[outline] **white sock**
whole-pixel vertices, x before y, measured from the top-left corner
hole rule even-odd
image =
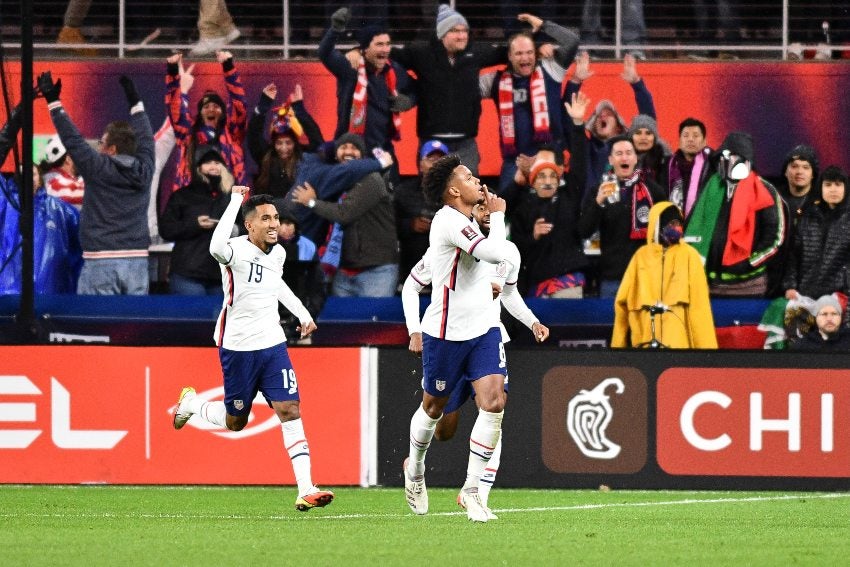
[[[434,434],[435,428],[439,418],[435,419],[431,418],[425,411],[421,404],[412,417],[410,427],[410,434],[408,472],[414,476],[418,476],[424,474],[425,467],[424,462],[426,454]]]
[[[500,463],[500,458],[502,446],[502,437],[501,435],[491,457],[487,464],[479,481],[479,496],[485,507],[487,505],[489,494],[496,477]]]
[[[469,441],[470,450],[466,481],[463,488],[478,487],[485,468],[492,455],[501,435],[501,423],[505,411],[494,413],[479,409],[479,413],[472,430]]]
[[[196,414],[208,422],[221,427],[226,428],[226,415],[227,417],[226,407],[223,401],[207,401],[198,396],[196,396],[186,402],[187,408],[191,413]]]
[[[299,495],[306,495],[313,487],[311,476],[311,465],[309,447],[304,432],[302,419],[299,419],[283,422],[282,427],[284,446],[291,460],[295,477],[298,487]]]

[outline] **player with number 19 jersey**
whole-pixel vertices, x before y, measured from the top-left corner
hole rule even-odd
[[[254,245],[246,235],[229,239],[227,245],[232,252],[230,260],[220,265],[224,295],[223,306],[217,321],[214,338],[217,346],[236,351],[250,351],[263,349],[285,342],[286,338],[279,321],[277,306],[279,300],[301,321],[312,321],[312,316],[282,279],[282,274],[286,253],[281,245],[274,245],[267,254]]]

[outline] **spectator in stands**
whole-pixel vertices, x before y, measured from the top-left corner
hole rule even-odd
[[[615,297],[627,266],[633,254],[646,241],[650,207],[665,198],[663,189],[651,180],[643,178],[637,166],[637,155],[630,139],[625,136],[617,136],[608,140],[610,151],[609,162],[617,182],[599,182],[601,178],[596,178],[597,188],[595,193],[585,197],[579,222],[579,232],[582,238],[589,238],[598,230],[600,234],[599,283],[599,297]]]
[[[424,254],[429,245],[430,225],[437,208],[426,199],[422,190],[424,177],[437,160],[450,152],[447,146],[438,140],[430,140],[421,147],[418,165],[418,177],[405,179],[395,187],[393,194],[398,236],[400,247],[399,272],[402,277],[406,276]]]
[[[169,289],[171,294],[186,295],[219,295],[223,293],[219,264],[208,253],[213,231],[230,201],[230,190],[233,185],[233,177],[226,169],[223,158],[213,146],[198,146],[193,161],[196,165],[191,183],[171,195],[159,223],[159,229],[163,238],[174,243],[169,266]]]
[[[749,133],[733,132],[726,136],[719,149],[716,171],[702,189],[689,219],[685,234],[687,241],[693,244],[704,260],[712,296],[764,297],[768,289],[767,269],[769,260],[775,256],[785,237],[786,225],[782,201],[774,187],[756,174],[753,142]]]
[[[333,295],[343,297],[388,297],[396,294],[398,279],[398,244],[392,198],[385,180],[378,173],[370,173],[358,181],[336,201],[317,200],[317,194],[310,184],[299,185],[292,190],[293,201],[311,209],[313,213],[334,223],[331,229],[325,246],[327,251],[322,257],[323,269],[336,270],[332,290]],[[359,136],[347,132],[337,140],[337,156],[340,161],[361,159],[365,152],[365,144]]]
[[[299,298],[315,321],[326,301],[326,289],[323,272],[320,268],[316,245],[311,241],[300,234],[297,218],[287,209],[279,210],[280,222],[278,229],[278,242],[286,252],[283,275],[283,279],[295,295]],[[311,342],[309,337],[302,339],[300,331],[300,320],[281,303],[278,307],[282,325],[288,341],[292,343],[304,343]]]
[[[121,75],[120,81],[130,108],[130,122],[116,121],[109,123],[99,141],[99,150],[94,150],[85,140],[67,114],[60,100],[61,79],[54,82],[49,70],[38,77],[38,89],[48,103],[51,119],[63,144],[71,155],[86,184],[80,228],[84,262],[78,285],[78,293],[89,295],[111,295],[115,294],[146,295],[149,288],[148,263],[148,247],[150,243],[146,214],[154,165],[154,141],[150,123],[142,102],[131,79]]]
[[[667,142],[660,138],[656,121],[653,117],[641,114],[634,117],[628,131],[628,135],[634,144],[638,157],[638,166],[645,178],[650,179],[660,184],[664,162],[670,157],[672,153]]]
[[[412,108],[414,101],[414,82],[403,67],[389,59],[391,47],[390,36],[386,29],[378,25],[367,25],[356,32],[361,57],[355,69],[335,47],[350,21],[350,9],[341,7],[331,16],[331,26],[325,34],[319,46],[319,56],[323,64],[336,78],[337,120],[334,139],[347,132],[363,136],[367,150],[377,147],[395,156],[393,141],[400,139],[401,113]],[[396,164],[393,175],[393,182],[398,181],[398,172]]]
[[[511,185],[517,168],[515,159],[521,154],[533,157],[544,144],[560,152],[567,147],[564,130],[570,128],[570,119],[564,109],[561,99],[562,84],[568,67],[572,64],[577,51],[579,38],[576,34],[559,25],[530,14],[519,14],[518,20],[530,24],[531,30],[518,33],[508,39],[509,68],[486,73],[480,77],[481,97],[493,99],[499,118],[500,149],[502,160],[498,192],[509,204],[509,211],[516,196],[504,194]],[[533,34],[543,32],[556,42],[555,57],[538,61]]]
[[[711,173],[711,148],[707,145],[705,124],[699,120],[688,117],[679,124],[679,149],[665,161],[662,173],[662,185],[667,191],[668,199],[680,209],[683,213],[686,225],[699,193],[700,188],[704,186]]]
[[[34,293],[39,294],[72,294],[76,292],[77,282],[82,264],[82,252],[79,240],[79,213],[75,208],[47,193],[37,167],[33,167],[33,265]],[[22,236],[20,228],[21,214],[20,194],[18,183],[12,176],[0,175],[0,278],[0,295],[22,293]],[[20,104],[12,110],[9,119],[0,132],[0,164],[4,161],[17,140],[18,133],[22,125],[21,108]]]
[[[795,226],[802,215],[805,205],[819,197],[811,191],[814,181],[818,178],[819,170],[819,162],[815,150],[809,146],[800,144],[796,146],[787,153],[783,161],[782,170],[784,181],[778,184],[777,190],[788,206],[791,217],[791,227]]]
[[[590,135],[590,143],[588,147],[588,175],[585,196],[596,191],[598,182],[608,165],[609,148],[607,142],[612,138],[627,132],[626,122],[619,114],[610,100],[601,100],[597,105],[595,111],[586,123],[586,127]],[[635,57],[629,54],[624,57],[624,64],[621,76],[632,88],[639,113],[656,119],[654,103],[651,94],[638,73]],[[585,80],[594,74],[590,69],[590,58],[586,51],[578,55],[574,73],[565,90],[565,100],[570,100],[571,94],[578,91]]]
[[[584,270],[588,262],[583,252],[582,239],[577,229],[581,208],[586,162],[585,157],[584,115],[590,100],[582,93],[574,93],[572,103],[566,106],[572,119],[574,132],[571,136],[570,167],[564,183],[562,168],[557,162],[563,153],[542,150],[538,153],[526,180],[519,169],[514,183],[527,188],[511,221],[511,236],[523,259],[520,284],[520,290],[524,295],[547,298],[582,298],[586,284]],[[533,189],[533,193],[528,193],[528,185]]]
[[[786,299],[797,299],[800,295],[813,298],[839,291],[850,295],[850,214],[846,192],[848,175],[838,166],[828,166],[821,175],[812,194],[813,200],[806,205],[795,230],[783,282]]]
[[[50,138],[45,146],[45,156],[40,166],[43,173],[44,185],[49,195],[61,199],[79,210],[82,206],[85,184],[82,178],[78,173],[73,160],[57,135]]]
[[[842,317],[843,311],[840,303],[834,294],[820,296],[815,305],[816,320],[816,328],[802,336],[800,340],[789,342],[789,350],[833,352],[850,352],[850,332],[842,323]]]
[[[626,45],[640,45],[646,43],[646,27],[644,19],[643,0],[623,0],[621,4],[622,8],[621,35],[622,43]],[[602,29],[601,10],[602,0],[584,0],[581,19],[581,38],[583,44],[598,44],[602,43],[601,33]],[[644,58],[644,52],[637,48],[632,54],[642,59]]]
[[[446,144],[450,151],[459,155],[463,163],[477,176],[480,157],[476,140],[481,110],[481,100],[478,82],[481,69],[507,62],[505,48],[492,45],[475,45],[469,43],[469,25],[461,14],[446,4],[440,4],[436,20],[436,36],[427,43],[416,43],[399,48],[393,48],[390,54],[391,59],[416,74],[417,132],[420,147],[429,140],[436,139]]]
[[[298,166],[302,159],[304,152],[316,152],[324,141],[319,127],[305,108],[303,101],[303,92],[300,85],[296,85],[285,104],[279,107],[274,111],[269,129],[269,142],[264,137],[263,132],[267,113],[271,110],[278,91],[274,82],[265,86],[248,125],[248,146],[252,157],[259,167],[252,190],[256,194],[268,194],[277,199],[282,199],[293,186]],[[302,139],[306,135],[306,143],[302,144]]]
[[[241,32],[235,25],[232,17],[228,10],[225,0],[199,0],[199,11],[197,25],[200,40],[190,49],[190,55],[196,57],[218,52],[241,36]]]
[[[243,144],[248,121],[245,103],[245,93],[240,76],[234,65],[232,54],[227,51],[218,51],[215,56],[222,67],[229,100],[228,105],[215,91],[206,91],[198,102],[194,120],[189,111],[189,94],[182,91],[180,78],[181,53],[168,56],[166,81],[167,89],[165,99],[167,112],[175,133],[178,149],[178,167],[173,186],[175,191],[191,182],[192,172],[195,166],[192,162],[196,147],[202,145],[213,145],[225,160],[226,168],[233,173],[236,184],[244,185],[246,178]]]
[[[682,241],[684,219],[679,209],[667,200],[651,206],[646,241],[632,256],[614,301],[614,327],[611,342],[613,348],[641,347],[696,348],[718,348],[705,271],[699,254],[688,244]]]
[[[190,51],[191,56],[202,56],[223,49],[227,44],[234,41],[240,37],[241,33],[235,26],[226,5],[225,0],[199,0],[199,10],[197,26],[200,38]],[[64,16],[63,25],[57,37],[57,43],[66,44],[86,44],[86,39],[82,33],[82,26],[92,4],[92,0],[69,0]],[[77,54],[91,57],[97,55],[97,50],[90,48],[74,49]]]

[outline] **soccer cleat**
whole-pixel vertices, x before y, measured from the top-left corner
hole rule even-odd
[[[482,502],[482,505],[486,513],[489,520],[495,520],[499,517],[485,504],[487,503]],[[458,493],[456,501],[459,506],[465,510],[466,508],[465,504],[462,498],[463,491]],[[480,501],[480,495],[479,498]]]
[[[428,499],[427,490],[424,479],[424,475],[420,475],[412,477],[408,474],[408,470],[407,466],[409,458],[405,458],[403,465],[403,472],[405,483],[405,492],[407,504],[414,513],[418,515],[423,515],[428,513]]]
[[[486,508],[481,502],[477,487],[472,487],[461,490],[459,497],[459,504],[467,511],[467,518],[471,521],[484,523],[490,519],[487,513]]]
[[[173,427],[178,430],[182,428],[188,421],[193,414],[184,408],[181,410],[184,401],[187,401],[197,395],[193,387],[184,387],[180,394],[173,418]]]
[[[302,512],[307,511],[313,508],[326,506],[332,502],[334,498],[333,492],[320,490],[316,487],[313,487],[313,492],[297,497],[295,504],[295,509]]]

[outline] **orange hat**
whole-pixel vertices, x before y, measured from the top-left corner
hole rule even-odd
[[[552,169],[560,176],[562,175],[563,171],[562,167],[556,164],[554,161],[538,157],[533,163],[530,169],[528,179],[529,177],[529,184],[533,185],[538,174],[545,169]]]

